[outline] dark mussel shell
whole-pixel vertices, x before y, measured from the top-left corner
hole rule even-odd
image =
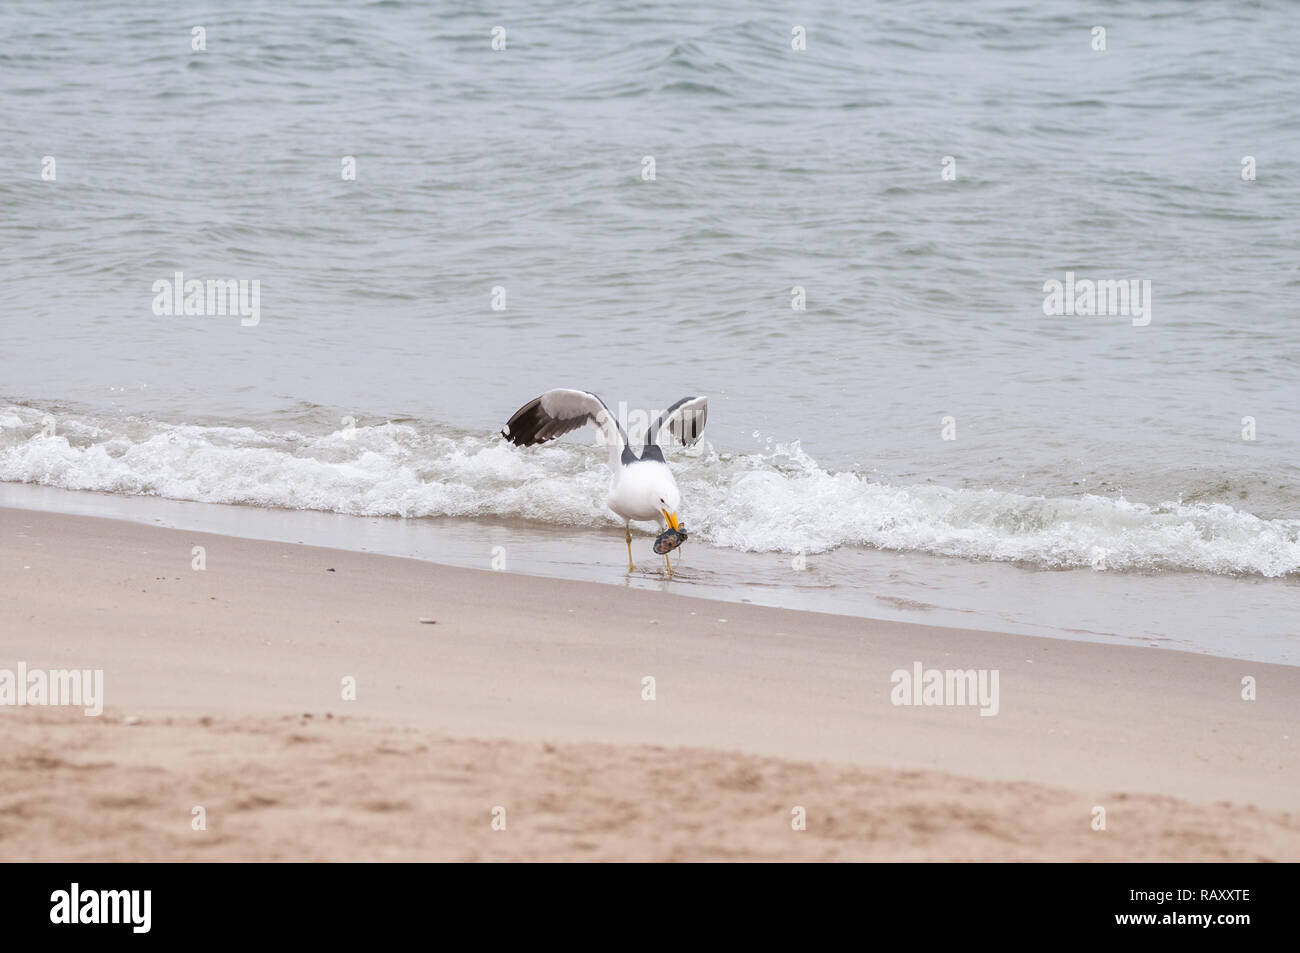
[[[653,549],[656,554],[663,555],[673,551],[688,539],[688,535],[683,524],[678,530],[667,530],[656,538]]]

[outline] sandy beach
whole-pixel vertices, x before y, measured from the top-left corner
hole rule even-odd
[[[0,668],[104,670],[104,714],[52,707],[0,707],[7,743],[0,758],[0,858],[8,860],[378,860],[635,859],[1300,860],[1299,769],[1294,753],[1300,669],[1176,652],[930,627],[727,603],[606,585],[446,567],[413,560],[173,530],[116,520],[5,509],[0,510]],[[970,705],[918,706],[891,703],[892,672],[924,668],[996,670],[1000,688],[996,716]],[[1241,698],[1246,676],[1255,679],[1257,701]],[[194,808],[201,807],[206,830],[193,830]]]

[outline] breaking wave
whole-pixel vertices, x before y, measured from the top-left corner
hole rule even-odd
[[[520,451],[492,435],[469,434],[423,423],[394,422],[326,433],[164,423],[143,418],[61,417],[52,436],[44,426],[44,413],[26,405],[0,409],[0,480],[180,500],[328,511],[355,515],[405,517],[519,518],[569,526],[604,526],[616,519],[604,507],[609,478],[601,449],[568,443]],[[816,553],[847,546],[922,552],[965,559],[1011,561],[1052,569],[1086,567],[1115,571],[1182,570],[1277,577],[1300,573],[1300,519],[1264,519],[1222,503],[1140,503],[1092,495],[1046,498],[987,489],[887,485],[859,473],[824,470],[794,442],[763,453],[719,453],[706,443],[671,458],[683,492],[683,516],[694,538],[741,551]]]

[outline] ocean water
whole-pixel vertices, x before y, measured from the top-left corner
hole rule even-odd
[[[494,436],[516,407],[553,385],[592,389],[635,420],[689,392],[711,396],[705,442],[674,457],[691,534],[679,587],[788,604],[912,618],[1144,638],[1224,654],[1300,660],[1300,62],[1300,6],[1292,3],[882,3],[869,6],[609,3],[461,8],[389,1],[370,4],[247,3],[239,12],[157,5],[0,3],[0,482],[172,500],[337,514],[389,530],[392,551],[436,553],[438,533],[457,539],[456,558],[471,564],[503,528],[531,571],[620,580],[621,526],[602,506],[609,473],[589,438],[518,451]],[[1149,324],[1124,315],[1044,314],[1044,283],[1065,277],[1150,282]],[[155,314],[155,282],[184,278],[259,282],[258,317]]]

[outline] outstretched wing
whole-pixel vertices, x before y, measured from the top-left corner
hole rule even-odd
[[[693,396],[680,399],[664,412],[650,428],[647,435],[647,444],[659,445],[660,432],[665,430],[681,444],[687,446],[695,444],[703,432],[707,419],[707,396]]]
[[[524,405],[510,419],[501,433],[506,440],[518,446],[531,446],[544,443],[591,422],[601,431],[605,444],[619,451],[628,442],[621,426],[598,396],[584,391],[568,389],[553,389]]]

